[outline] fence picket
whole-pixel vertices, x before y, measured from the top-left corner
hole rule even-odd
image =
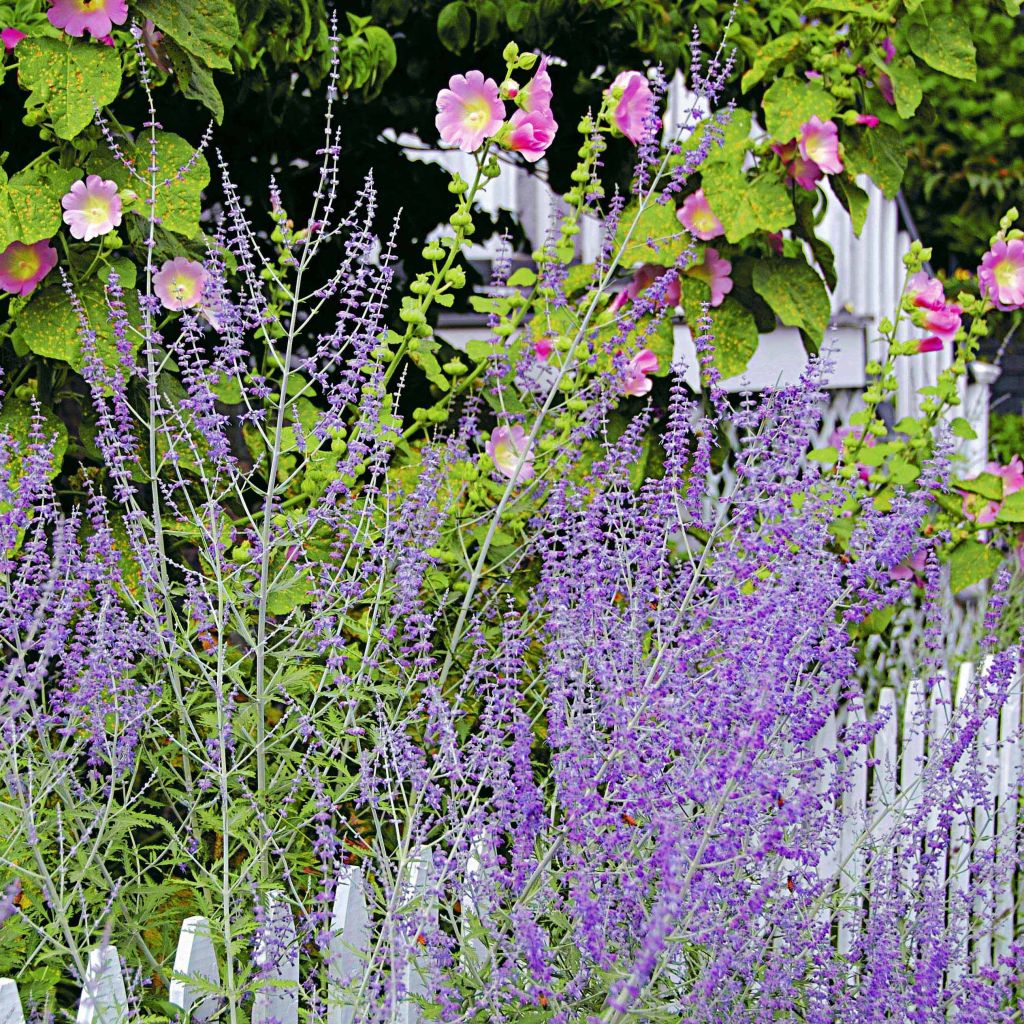
[[[294,922],[291,911],[281,891],[268,892],[264,932],[256,946],[254,961],[260,968],[270,968],[263,984],[256,993],[251,1018],[253,1024],[297,1024],[298,1018],[299,975],[298,946]]]
[[[844,909],[840,914],[838,934],[838,948],[841,955],[848,955],[859,932],[862,888],[864,875],[864,855],[858,845],[863,831],[867,805],[868,770],[866,749],[859,745],[852,754],[853,764],[850,770],[850,785],[842,797],[844,820],[840,843],[840,874],[839,883]],[[848,724],[859,727],[866,722],[863,706],[859,706],[848,715]]]
[[[331,919],[330,962],[328,968],[328,1024],[351,1024],[355,1013],[355,1006],[346,1002],[344,994],[346,989],[362,972],[364,954],[369,947],[369,916],[365,898],[364,881],[361,869],[357,866],[346,866],[339,877]]]
[[[987,801],[974,807],[974,831],[972,847],[975,857],[982,851],[984,856],[990,854],[995,840],[996,830],[996,815],[995,806],[998,783],[998,720],[990,715],[983,722],[978,735],[978,765],[986,780]],[[992,964],[992,934],[994,907],[991,892],[982,891],[975,894],[973,901],[973,913],[976,920],[982,922],[977,934],[974,960],[977,967],[987,968]],[[990,667],[990,659],[986,659],[983,672],[987,674]]]
[[[126,1024],[128,1017],[127,995],[116,946],[108,945],[89,952],[86,975],[76,1017],[76,1024]]]
[[[997,784],[997,867],[1000,872],[1008,871],[1007,875],[999,880],[995,904],[994,949],[997,965],[1000,958],[1008,954],[1014,937],[1014,881],[1017,852],[1016,831],[1021,760],[1020,747],[1021,701],[1019,679],[1015,679],[1006,702],[1001,709],[999,736],[999,770]]]
[[[204,917],[196,916],[185,919],[182,925],[173,968],[176,975],[188,976],[173,979],[170,983],[168,1001],[191,1013],[190,1021],[205,1022],[217,1012],[221,1000],[216,996],[207,994],[204,998],[205,986],[196,984],[193,979],[203,979],[216,988],[220,983],[219,969],[211,937],[210,922]]]
[[[414,951],[406,960],[404,967],[404,987],[405,995],[399,1015],[400,1024],[419,1024],[423,1019],[423,1011],[417,999],[431,1000],[431,987],[422,963],[418,962]],[[429,852],[423,851],[413,861],[410,867],[408,887],[411,900],[421,907],[429,899],[426,912],[428,929],[437,926],[438,911],[436,901],[429,897],[431,874],[431,861]]]
[[[467,860],[465,875],[461,897],[461,940],[460,945],[462,962],[474,972],[478,972],[486,961],[488,954],[487,948],[479,938],[473,937],[471,933],[474,928],[479,927],[479,881],[481,877],[485,858],[486,840],[479,836],[472,842]]]
[[[16,984],[12,979],[0,979],[0,1024],[26,1024]]]

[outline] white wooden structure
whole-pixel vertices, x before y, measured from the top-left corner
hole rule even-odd
[[[902,701],[891,687],[882,689],[876,714],[882,722],[870,750],[861,747],[847,766],[852,784],[842,799],[843,829],[835,847],[825,852],[818,865],[819,878],[833,881],[836,903],[832,911],[837,955],[847,955],[853,946],[866,908],[858,903],[873,885],[863,852],[865,836],[886,836],[894,818],[910,812],[921,799],[921,774],[938,756],[939,743],[958,709],[982,692],[972,664],[963,664],[955,684],[942,676],[927,695],[920,681],[911,682]],[[1024,855],[1024,838],[1018,820],[1022,764],[1021,735],[1021,681],[1019,671],[997,717],[989,717],[975,744],[964,751],[952,772],[953,785],[970,770],[980,770],[987,781],[987,799],[952,817],[947,854],[938,869],[951,906],[968,889],[970,867],[994,849],[999,865],[1018,865]],[[362,972],[362,953],[371,947],[371,925],[360,868],[345,867],[336,888],[327,979],[328,1024],[351,1024],[356,1010],[352,1003]],[[190,1012],[192,1021],[207,1022],[219,1011],[222,997],[215,994],[221,977],[207,919],[192,916],[182,923],[169,993],[170,1002]],[[1024,938],[1024,872],[1011,869],[1003,881],[973,908],[978,925],[962,940],[975,970],[992,969],[1016,939]],[[271,894],[266,915],[275,921],[287,949],[270,971],[252,1009],[251,1024],[297,1024],[299,1018],[298,955],[293,916],[280,894]],[[128,1024],[130,1018],[124,978],[116,947],[108,946],[90,952],[87,977],[78,1008],[77,1024]],[[430,999],[426,973],[412,959],[404,965],[403,989],[408,995],[400,1010],[401,1024],[419,1024],[427,1018],[417,998]],[[474,878],[481,861],[473,854],[462,889],[464,956],[479,966],[488,955],[479,938],[467,936],[468,915],[474,914]],[[863,712],[841,710],[826,721],[806,754],[817,757],[837,751],[845,722],[864,722]],[[407,904],[425,906],[430,917],[430,862],[424,854],[413,860],[406,884]],[[25,1024],[14,979],[0,979],[0,1024]],[[253,961],[259,965],[264,957],[258,946]],[[937,820],[928,820],[932,835],[939,826]]]

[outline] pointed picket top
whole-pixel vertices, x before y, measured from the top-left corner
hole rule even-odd
[[[417,943],[404,966],[404,998],[399,1013],[399,1024],[419,1024],[424,1018],[418,998],[429,1001],[432,997],[430,984],[425,965],[417,962],[416,951],[419,947]],[[421,850],[410,863],[407,893],[410,902],[414,901],[419,904],[418,914],[426,919],[427,928],[436,927],[438,915],[437,905],[430,891],[432,860],[429,850]]]
[[[345,988],[362,975],[364,955],[369,947],[370,937],[369,916],[365,896],[365,884],[361,868],[352,864],[343,867],[338,879],[331,921],[331,939],[329,945],[327,1024],[351,1024],[355,1013],[355,1006],[346,1004],[344,998]]]
[[[204,979],[214,987],[220,987],[219,969],[211,937],[211,924],[204,916],[187,917],[182,925],[173,968],[175,975],[188,976],[175,978],[170,982],[168,1001],[190,1014],[189,1021],[204,1022],[210,1019],[217,1011],[221,1002],[220,997],[209,994],[205,986],[195,983],[194,979]]]
[[[127,995],[116,946],[109,945],[90,951],[84,982],[77,1013],[76,1024],[126,1024],[128,1017]]]
[[[16,984],[12,979],[0,979],[0,1024],[26,1024]]]
[[[299,977],[298,943],[292,912],[280,890],[267,893],[264,933],[257,944],[254,959],[259,968],[271,967],[267,976],[259,980],[260,985],[255,995],[251,1019],[252,1024],[298,1024]],[[267,964],[272,956],[273,964]]]
[[[479,924],[478,914],[479,910],[480,881],[483,874],[483,866],[487,858],[488,839],[484,836],[478,836],[472,841],[467,859],[461,899],[461,961],[473,971],[478,971],[488,958],[487,946],[477,937],[473,937],[472,932]]]

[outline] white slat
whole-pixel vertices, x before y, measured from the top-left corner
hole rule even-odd
[[[254,959],[258,967],[271,967],[255,996],[251,1020],[253,1024],[297,1024],[298,1018],[299,975],[298,946],[293,917],[281,891],[268,893],[265,930],[269,938],[262,936],[256,947]]]
[[[951,823],[949,848],[948,873],[949,928],[955,950],[962,950],[964,955],[952,963],[947,971],[947,977],[952,985],[964,976],[966,969],[966,952],[963,948],[968,941],[970,909],[966,902],[970,884],[970,842],[971,822],[969,810],[955,814]],[[965,662],[959,669],[954,709],[962,710],[967,693],[973,684],[974,668],[973,663]],[[953,792],[962,791],[962,781],[969,765],[967,760],[972,754],[966,750],[953,770]]]
[[[412,954],[408,957],[404,966],[404,987],[405,995],[399,1013],[400,1024],[419,1024],[423,1019],[423,1011],[417,999],[421,998],[428,1001],[432,998],[430,984],[425,965],[419,963],[416,955],[419,945],[414,943]],[[429,851],[422,851],[412,862],[409,873],[408,891],[410,900],[419,904],[418,913],[428,929],[436,927],[438,914],[437,905],[429,896],[431,861]]]
[[[203,979],[215,988],[220,986],[220,974],[211,936],[210,922],[204,917],[197,916],[186,918],[182,925],[173,968],[176,975],[188,976],[172,979],[169,988],[168,1001],[191,1013],[190,1021],[204,1022],[210,1019],[217,1011],[221,1002],[218,996],[203,993],[209,991],[201,984],[196,984],[194,979]]]
[[[16,983],[11,979],[0,979],[0,1024],[24,1024],[25,1020]]]
[[[127,996],[118,953],[115,946],[109,945],[90,952],[82,991],[76,1017],[76,1024],[126,1024],[128,1017]]]
[[[474,972],[478,972],[488,957],[487,946],[479,939],[471,936],[472,929],[478,925],[479,889],[485,855],[486,839],[478,838],[472,842],[467,862],[463,890],[460,900],[461,904],[461,960]]]
[[[838,935],[838,950],[843,955],[848,954],[859,929],[859,912],[864,879],[864,857],[859,845],[866,813],[868,768],[866,747],[862,745],[852,754],[852,765],[848,765],[850,786],[843,795],[843,827],[840,846],[840,862],[842,866],[839,882],[844,905],[847,909],[840,915]],[[850,724],[861,725],[866,721],[862,706],[849,714]]]
[[[980,769],[987,779],[987,801],[975,807],[973,846],[975,851],[990,851],[994,843],[996,827],[995,806],[998,782],[998,720],[994,717],[987,717],[979,730],[978,745],[978,763]],[[991,967],[993,914],[994,910],[992,892],[988,886],[983,886],[974,894],[973,907],[974,918],[978,922],[974,950],[974,962],[977,967]],[[988,673],[991,664],[988,659],[983,672]]]
[[[1014,869],[1017,853],[1018,789],[1021,763],[1020,740],[1021,706],[1020,680],[1016,677],[1000,714],[999,772],[997,782],[998,813],[997,822],[998,864],[1000,871],[1009,869],[1007,876],[1000,881],[996,896],[994,936],[994,950],[997,966],[1001,957],[1007,956],[1014,938],[1015,917],[1014,894]]]
[[[924,765],[925,741],[928,721],[923,681],[914,678],[909,685],[903,711],[903,730],[900,772],[901,816],[913,817],[922,800],[922,773]],[[903,850],[902,883],[909,888],[915,884],[920,851]]]
[[[898,711],[895,693],[893,687],[882,687],[879,697],[878,717],[885,716],[885,722],[875,735],[873,742],[873,758],[876,763],[872,772],[872,830],[876,836],[884,835],[892,825],[893,811],[897,793],[898,737]]]
[[[833,782],[835,774],[835,764],[829,758],[834,755],[837,745],[837,729],[835,712],[832,712],[815,737],[814,752],[816,758],[821,758],[825,765],[818,778],[817,789],[820,796],[827,800],[829,809],[834,808],[834,799],[826,795]],[[821,879],[835,879],[838,870],[839,860],[839,849],[837,843],[821,854],[818,865],[818,874]]]
[[[330,962],[328,969],[328,1024],[351,1024],[355,1013],[355,1003],[346,1002],[346,988],[362,975],[364,954],[369,947],[369,919],[362,872],[358,866],[345,866],[339,876],[331,919]]]

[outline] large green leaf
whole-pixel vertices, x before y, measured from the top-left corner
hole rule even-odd
[[[158,131],[156,137],[157,183],[155,213],[164,228],[188,237],[194,237],[199,229],[200,197],[210,180],[209,166],[204,156],[200,154],[188,171],[179,177],[179,170],[193,161],[194,149],[186,140],[174,133]],[[119,186],[145,194],[149,185],[130,174],[127,169],[104,148],[96,151],[89,161],[89,171],[115,181]],[[145,168],[149,165],[149,141],[143,137],[132,154],[136,167]]]
[[[911,50],[931,67],[952,77],[974,81],[977,75],[976,51],[968,22],[952,14],[941,14],[925,15],[921,13],[916,15],[907,27],[906,37]]]
[[[28,107],[42,111],[49,118],[58,137],[69,140],[74,138],[92,121],[96,109],[113,101],[119,93],[122,77],[121,63],[116,49],[64,36],[60,39],[37,37],[25,39],[18,45],[19,83],[30,92]]]
[[[136,0],[135,7],[142,16],[152,19],[158,29],[165,33],[181,47],[197,57],[209,68],[231,69],[229,54],[239,36],[239,27],[234,4],[228,0]]]
[[[741,81],[742,91],[746,93],[763,79],[789,64],[800,50],[803,44],[804,35],[799,32],[789,32],[770,40],[756,50],[751,66],[744,74]]]
[[[81,373],[86,362],[81,345],[81,323],[63,288],[56,285],[37,291],[19,314],[12,336],[13,342],[40,356],[65,362]],[[109,308],[103,284],[93,279],[81,289],[79,296],[87,317],[89,328],[96,333],[96,352],[107,367],[115,367],[119,360],[116,337],[109,319]],[[134,292],[125,290],[124,296],[130,321],[138,327],[140,321],[138,303]],[[133,352],[138,349],[139,337],[130,331],[128,340]]]
[[[854,176],[861,173],[867,174],[879,187],[887,198],[894,198],[900,188],[907,165],[908,159],[900,134],[894,127],[883,123],[874,127],[853,126],[844,130],[842,139],[846,161],[846,169]]]
[[[859,237],[865,223],[870,201],[868,194],[856,184],[851,174],[844,172],[843,174],[830,176],[829,183],[834,193],[850,216],[855,235]]]
[[[733,377],[744,372],[759,343],[759,335],[753,315],[742,305],[731,297],[726,297],[721,306],[709,310],[713,323],[711,331],[714,337],[714,363],[724,378]],[[697,322],[702,313],[702,303],[710,300],[710,289],[706,283],[692,278],[684,278],[681,283],[682,303],[691,332],[699,333]]]
[[[807,13],[823,10],[853,14],[872,20],[887,22],[891,19],[891,4],[886,0],[815,0],[807,8]]]
[[[437,20],[437,36],[443,46],[455,53],[459,53],[469,45],[472,37],[472,22],[470,10],[462,0],[454,0],[442,7]]]
[[[886,66],[879,58],[878,65],[891,79],[897,112],[901,118],[907,119],[913,116],[922,100],[923,94],[915,60],[912,56],[906,55]]]
[[[1001,553],[969,537],[954,548],[948,557],[950,569],[950,586],[954,593],[988,578],[999,568],[1003,561]]]
[[[11,477],[16,480],[19,475],[23,456],[31,440],[36,413],[30,404],[13,396],[6,396],[0,409],[0,435],[7,435],[19,445],[19,453],[11,458]],[[51,454],[52,458],[49,475],[51,480],[59,474],[68,442],[67,430],[63,422],[46,409],[40,409],[42,432],[48,443],[52,442]]]
[[[777,80],[766,92],[763,99],[766,129],[772,137],[781,142],[795,138],[799,133],[801,126],[816,115],[822,122],[831,118],[836,108],[836,100],[817,83],[785,76]]]
[[[749,181],[739,165],[716,164],[705,167],[703,174],[703,187],[709,203],[723,224],[728,242],[737,243],[756,231],[777,232],[794,223],[795,214],[790,197],[783,182],[770,174],[763,174]]]
[[[675,207],[671,204],[651,203],[636,219],[637,207],[627,208],[620,222],[616,238],[616,248],[623,246],[620,266],[629,267],[637,263],[647,263],[665,266],[673,266],[683,247],[681,226],[677,218]],[[629,242],[625,242],[629,232]]]
[[[184,95],[201,103],[212,113],[218,124],[223,123],[224,111],[223,101],[214,81],[212,73],[201,60],[181,47],[172,40],[168,39],[163,43],[171,62],[179,87]]]
[[[831,313],[831,305],[825,284],[816,271],[800,258],[777,258],[758,262],[753,268],[752,281],[754,288],[776,313],[783,324],[798,327],[804,335],[806,344],[812,352],[819,351],[827,329]]]
[[[56,233],[62,222],[61,198],[80,175],[76,170],[62,168],[50,159],[38,161],[13,176],[10,180],[0,170],[0,250],[5,249],[11,242],[18,241],[29,244],[49,238]]]

